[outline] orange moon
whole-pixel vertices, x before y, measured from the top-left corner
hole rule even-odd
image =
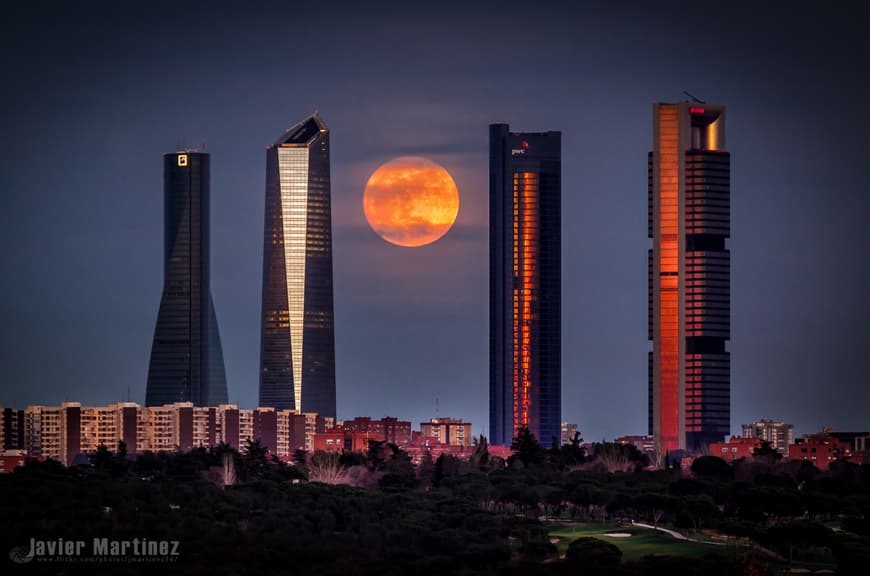
[[[459,194],[456,184],[446,169],[434,162],[422,157],[407,156],[396,158],[380,166],[368,179],[363,196],[363,205],[365,216],[372,229],[386,241],[399,246],[418,247],[434,242],[443,236],[455,222],[459,208]]]

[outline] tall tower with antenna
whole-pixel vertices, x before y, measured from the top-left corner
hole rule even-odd
[[[694,102],[653,104],[653,147],[648,160],[648,235],[654,241],[648,256],[649,299],[648,331],[652,347],[648,357],[649,392],[649,431],[655,438],[659,452],[679,450],[702,451],[709,443],[722,441],[730,431],[730,354],[726,346],[730,336],[730,252],[726,244],[730,234],[730,157],[725,144],[725,106],[703,103],[690,95]]]

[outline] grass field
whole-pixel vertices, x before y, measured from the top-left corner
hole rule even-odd
[[[558,538],[556,545],[560,555],[565,555],[570,541],[582,537],[594,537],[614,544],[623,552],[622,561],[638,560],[648,555],[663,555],[687,557],[701,557],[711,553],[732,559],[739,555],[744,558],[752,552],[745,542],[738,544],[733,540],[726,546],[679,540],[666,533],[646,528],[631,526],[620,526],[610,523],[559,523],[549,524],[549,533],[551,538]],[[787,572],[794,569],[814,573],[832,572],[834,564],[796,562],[792,565],[763,558],[762,561],[768,563],[775,572]],[[630,537],[617,537],[607,536],[608,533],[628,533]],[[706,534],[704,539],[710,539],[712,534]],[[723,541],[716,535],[715,541]]]
[[[648,555],[666,555],[688,557],[700,557],[710,553],[734,558],[735,546],[721,546],[691,542],[676,539],[668,534],[650,529],[627,526],[617,526],[613,524],[589,523],[559,523],[550,526],[550,537],[560,539],[556,544],[560,555],[565,553],[571,540],[582,537],[594,537],[614,544],[622,550],[624,561],[636,560]],[[632,536],[618,538],[605,535],[609,533],[628,533]]]

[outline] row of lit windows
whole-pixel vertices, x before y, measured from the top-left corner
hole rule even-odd
[[[730,199],[727,195],[713,194],[705,194],[701,195],[697,194],[688,194],[685,200],[685,203],[688,209],[695,206],[710,206],[721,207],[724,209],[729,209],[730,205]]]
[[[686,212],[686,219],[690,221],[696,219],[700,216],[705,216],[713,222],[723,222],[727,224],[729,221],[728,207],[724,207],[714,206],[709,203],[704,203],[700,205],[687,207]]]
[[[703,209],[697,210],[690,210],[686,212],[686,235],[699,234],[703,234],[703,228],[709,228],[716,235],[727,237],[730,231],[730,220],[726,214],[715,211]],[[717,235],[716,230],[722,231]]]
[[[305,270],[307,235],[307,221],[309,205],[309,149],[303,148],[283,148],[279,150],[279,176],[281,196],[281,213],[284,236],[285,281],[287,286],[289,321],[286,326],[290,331],[290,340],[291,367],[293,374],[295,407],[301,406],[303,328],[305,281]]]
[[[538,190],[537,183],[537,174],[531,173],[514,174],[513,205],[513,265],[515,274],[519,283],[519,288],[513,290],[513,418],[514,430],[529,425],[531,404],[531,373],[532,369],[531,346],[531,324],[536,320],[532,312],[532,301],[537,288],[536,260],[537,254],[538,215],[536,211]]]
[[[717,261],[721,262],[724,266],[730,260],[730,252],[726,251],[697,250],[695,251],[687,251],[686,256],[687,262],[692,262],[694,261],[703,262],[708,260],[715,263]]]
[[[714,293],[707,297],[699,297],[695,293],[691,298],[687,298],[687,308],[694,310],[699,307],[703,307],[714,311],[718,310],[726,312],[730,309],[729,300],[726,295],[722,295]]]

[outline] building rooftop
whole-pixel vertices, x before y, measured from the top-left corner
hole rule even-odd
[[[274,146],[278,146],[288,144],[302,144],[302,145],[310,143],[319,133],[328,131],[328,129],[317,111],[310,116],[290,128],[275,141]]]

